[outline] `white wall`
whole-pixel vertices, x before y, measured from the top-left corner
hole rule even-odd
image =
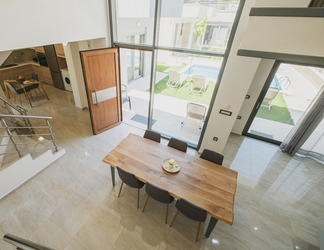
[[[254,6],[255,7],[307,7],[310,2],[310,0],[272,0],[257,0]]]
[[[324,51],[323,47],[324,41],[324,28],[324,18],[296,17],[274,17],[252,16],[241,44],[240,49],[281,53],[297,55],[306,55],[324,57]]]
[[[254,0],[246,0],[241,17],[232,46],[226,65],[217,95],[216,99],[214,103],[199,151],[201,151],[205,148],[211,149],[221,153],[223,150],[229,136],[236,121],[236,118],[240,110],[255,74],[261,60],[262,59],[243,57],[237,56],[237,52],[246,27],[248,23],[250,9],[254,4]],[[224,109],[232,112],[232,116],[226,116],[219,113],[220,109]],[[212,137],[217,137],[219,141],[214,141]]]
[[[22,48],[32,47],[42,45],[60,43],[65,43],[73,41],[85,40],[104,37],[108,37],[107,14],[107,1],[103,0],[96,0],[95,4],[90,0],[81,0],[83,1],[73,0],[68,1],[62,0],[51,1],[37,0],[31,0],[27,1],[21,0],[15,0],[13,1],[5,0],[0,2],[1,15],[0,16],[0,29],[5,39],[0,39],[0,51],[4,51]]]
[[[274,60],[265,59],[261,59],[252,81],[249,89],[246,94],[250,96],[250,98],[249,99],[245,99],[239,112],[239,116],[241,116],[241,119],[237,120],[236,121],[233,127],[232,132],[237,134],[241,134],[250,115],[251,111],[252,111],[261,91],[267,78],[269,73],[273,66],[275,62]]]

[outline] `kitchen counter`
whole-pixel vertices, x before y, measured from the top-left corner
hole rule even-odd
[[[31,62],[17,63],[11,64],[0,67],[0,71],[6,70],[14,68],[16,68],[27,65],[31,65],[40,66],[39,63],[33,61],[29,61]]]

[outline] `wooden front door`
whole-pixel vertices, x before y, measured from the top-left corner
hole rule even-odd
[[[119,72],[118,51],[116,48],[110,48],[108,49],[103,49],[87,51],[81,51],[81,58],[83,69],[89,107],[93,131],[94,135],[105,131],[121,123],[121,108]]]

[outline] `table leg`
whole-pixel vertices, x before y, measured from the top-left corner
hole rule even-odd
[[[110,165],[111,171],[112,185],[115,186],[115,168],[111,166]]]
[[[205,236],[208,238],[213,230],[215,226],[218,221],[218,220],[213,217],[212,216],[209,222],[208,227],[206,231]]]

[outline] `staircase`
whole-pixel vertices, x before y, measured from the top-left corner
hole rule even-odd
[[[0,132],[0,199],[2,198],[14,190],[65,154],[65,150],[57,146],[50,123],[51,117],[39,116],[28,116],[26,109],[13,105],[0,96],[0,101],[4,102],[1,107],[0,120],[1,121]]]

